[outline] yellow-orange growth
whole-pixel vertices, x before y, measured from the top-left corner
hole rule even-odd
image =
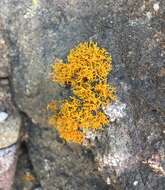
[[[65,63],[61,60],[56,61],[52,66],[52,70],[51,77],[52,81],[56,82],[64,86],[70,87],[74,95],[60,103],[56,101],[49,103],[48,108],[51,110],[52,114],[49,119],[49,123],[58,130],[60,137],[68,141],[77,143],[82,144],[88,131],[95,131],[100,129],[109,123],[109,119],[103,111],[103,107],[110,103],[116,99],[115,88],[111,86],[107,83],[107,78],[112,69],[112,59],[108,52],[103,48],[98,47],[97,43],[91,42],[85,42],[81,43],[70,51],[67,57],[67,63]]]

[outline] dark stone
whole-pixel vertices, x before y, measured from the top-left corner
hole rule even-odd
[[[16,103],[22,112],[26,113],[33,123],[28,121],[29,140],[28,144],[29,154],[31,160],[35,171],[44,189],[52,190],[59,189],[78,189],[87,190],[113,188],[107,186],[106,182],[110,183],[114,189],[129,190],[135,189],[142,190],[156,189],[160,190],[165,189],[164,177],[165,165],[165,133],[163,125],[164,107],[164,79],[165,71],[163,67],[165,58],[164,43],[165,36],[164,29],[164,17],[165,1],[159,0],[159,10],[155,11],[153,7],[155,1],[115,0],[74,0],[76,1],[39,0],[37,6],[32,5],[30,1],[6,0],[0,0],[0,16],[3,21],[5,30],[4,35],[8,44],[8,48],[10,60],[12,67],[12,81],[13,91]],[[80,42],[90,40],[97,41],[100,46],[107,48],[112,55],[113,59],[113,72],[110,76],[109,81],[117,87],[117,93],[119,101],[117,109],[125,106],[123,109],[122,117],[116,118],[110,127],[106,129],[96,137],[97,141],[94,147],[90,149],[89,156],[84,155],[85,147],[71,144],[67,144],[60,140],[55,130],[48,128],[47,119],[46,107],[49,101],[55,97],[61,98],[68,93],[57,85],[51,83],[49,79],[50,67],[56,57],[65,59],[70,49]]]

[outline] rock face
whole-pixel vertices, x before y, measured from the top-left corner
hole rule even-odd
[[[15,101],[20,110],[26,114],[32,121],[26,120],[25,125],[29,133],[28,147],[31,160],[37,176],[44,190],[66,189],[65,190],[78,189],[82,190],[109,189],[130,190],[135,189],[139,190],[156,189],[161,190],[165,189],[165,129],[163,126],[164,99],[163,94],[163,78],[165,74],[165,70],[163,67],[165,55],[164,11],[165,7],[165,1],[108,0],[72,0],[74,1],[64,0],[59,1],[55,0],[48,1],[46,0],[40,0],[33,2],[22,0],[0,0],[0,16],[3,21],[5,31],[4,35],[8,44],[9,57],[12,67],[12,84]],[[65,96],[66,94],[64,90],[50,82],[49,77],[50,67],[55,58],[61,58],[65,59],[68,52],[74,45],[82,41],[88,41],[90,40],[97,41],[100,46],[107,48],[112,55],[113,59],[113,72],[109,80],[117,87],[118,97],[118,102],[106,109],[109,114],[113,113],[113,121],[111,126],[98,135],[92,148],[87,148],[71,144],[64,144],[58,137],[57,133],[47,125],[46,105],[53,98],[57,96]]]
[[[10,190],[12,186],[14,179],[17,160],[17,150],[21,125],[21,118],[18,112],[18,111],[13,103],[11,94],[9,77],[10,79],[10,66],[8,56],[8,48],[5,42],[4,35],[4,30],[2,21],[0,18],[0,189],[6,190]]]

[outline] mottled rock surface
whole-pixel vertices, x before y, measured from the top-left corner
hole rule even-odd
[[[18,111],[13,103],[12,98],[10,86],[10,66],[8,56],[8,47],[5,41],[4,36],[5,30],[4,32],[3,22],[1,18],[0,19],[0,189],[5,190],[10,190],[12,186],[14,179],[17,160],[17,151],[19,135],[21,124],[21,118],[18,112]]]
[[[33,167],[30,160],[29,159],[28,152],[25,143],[22,143],[22,144],[18,152],[19,156],[19,160],[17,164],[17,168],[15,176],[15,182],[12,190],[43,190],[38,188],[41,188],[36,176],[35,175]]]
[[[5,30],[4,36],[8,45],[8,51],[10,60],[12,67],[12,87],[16,103],[20,110],[25,113],[26,117],[25,126],[29,134],[28,149],[30,158],[37,176],[44,190],[50,190],[60,189],[71,190],[78,190],[112,189],[121,190],[145,190],[156,189],[161,190],[165,189],[165,131],[163,118],[164,116],[164,82],[165,68],[163,67],[165,58],[165,0],[141,0],[137,1],[133,0],[63,0],[59,1],[55,0],[39,0],[33,5],[31,1],[7,0],[0,0],[0,17],[3,21]],[[51,83],[49,79],[50,67],[56,57],[65,59],[68,52],[74,45],[82,41],[87,41],[89,40],[97,41],[100,46],[107,48],[112,55],[113,59],[113,72],[109,80],[117,87],[118,97],[118,103],[106,109],[112,111],[114,119],[110,127],[100,134],[97,137],[92,148],[87,148],[71,144],[66,144],[59,138],[57,133],[47,125],[47,121],[46,105],[54,96],[62,97],[66,95],[65,90]]]

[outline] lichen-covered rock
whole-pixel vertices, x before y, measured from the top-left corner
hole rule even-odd
[[[164,14],[165,2],[162,0],[158,1],[92,0],[77,0],[71,1],[63,0],[59,1],[55,0],[48,1],[44,0],[39,0],[33,5],[31,1],[5,0],[0,0],[0,16],[4,23],[6,40],[8,44],[9,55],[12,66],[12,79],[14,96],[17,105],[33,122],[27,124],[29,132],[29,141],[28,146],[30,155],[34,168],[43,188],[48,190],[55,189],[104,189],[113,187],[115,189],[139,189],[137,190],[156,189],[161,190],[165,189],[165,150],[163,116],[164,105],[163,86],[164,69],[163,67],[165,54],[164,47]],[[117,87],[118,101],[119,102],[107,108],[108,115],[112,110],[113,119],[110,127],[96,137],[92,148],[88,150],[77,145],[63,144],[54,130],[49,128],[46,123],[47,118],[46,109],[47,103],[56,96],[65,96],[67,92],[59,87],[51,83],[49,79],[50,66],[56,57],[66,59],[67,52],[75,45],[82,41],[88,41],[90,40],[97,41],[99,45],[107,49],[112,54],[113,62],[113,73],[110,79],[111,83]]]

